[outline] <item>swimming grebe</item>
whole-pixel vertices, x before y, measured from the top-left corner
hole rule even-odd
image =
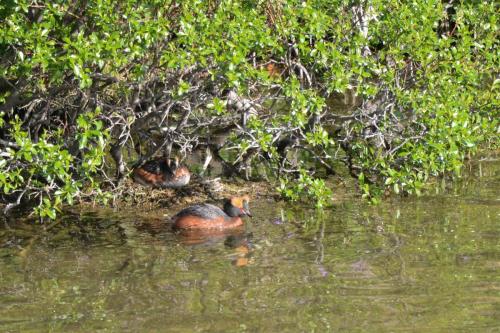
[[[192,230],[211,229],[224,229],[235,228],[243,225],[242,216],[251,216],[249,208],[249,197],[247,195],[240,197],[234,197],[225,200],[223,209],[210,204],[200,204],[188,207],[179,212],[172,218],[174,223],[172,228],[185,230],[188,229]]]

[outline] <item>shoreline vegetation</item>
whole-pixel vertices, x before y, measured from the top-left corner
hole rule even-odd
[[[500,142],[499,109],[498,8],[494,2],[414,1],[402,4],[399,0],[329,1],[266,0],[257,2],[225,0],[85,1],[47,1],[7,0],[0,5],[0,202],[6,215],[24,206],[41,219],[54,219],[64,207],[94,202],[100,205],[129,204],[143,207],[172,205],[181,200],[213,200],[225,194],[241,191],[299,202],[320,208],[330,205],[342,195],[342,185],[375,204],[388,195],[419,195],[433,179],[461,176],[465,161],[479,152],[496,151]],[[179,158],[198,179],[184,190],[150,190],[131,183],[130,172],[154,157]],[[218,185],[207,174],[222,176],[223,190],[211,188]]]
[[[80,211],[93,212],[105,209],[118,210],[138,210],[154,223],[157,218],[168,219],[170,215],[189,205],[207,202],[220,204],[224,198],[244,194],[249,194],[253,202],[262,201],[272,201],[279,205],[292,206],[280,196],[277,190],[278,183],[270,183],[266,181],[247,181],[240,179],[231,180],[218,177],[210,178],[208,182],[196,176],[193,182],[183,189],[156,189],[142,186],[136,183],[131,179],[125,179],[116,190],[120,194],[115,196],[116,200],[104,204],[99,201],[81,201],[71,206],[67,205],[61,207],[60,214],[73,213]],[[441,193],[458,189],[462,183],[465,185],[482,173],[484,163],[497,163],[500,159],[500,149],[485,151],[480,151],[473,159],[469,159],[465,162],[462,174],[459,178],[450,175],[443,177],[436,177],[425,184],[423,194],[432,195],[436,193]],[[354,200],[362,200],[359,196],[359,185],[355,179],[335,176],[327,180],[328,186],[334,190],[329,207],[335,207]],[[28,216],[32,209],[24,207],[19,207],[11,214],[14,219],[18,218],[27,221],[34,221],[35,216]],[[390,192],[384,194],[383,200],[396,200],[402,195],[396,196]],[[304,208],[304,202],[299,202],[299,207]],[[0,204],[0,210],[5,208],[5,204]],[[309,209],[316,208],[309,205]]]

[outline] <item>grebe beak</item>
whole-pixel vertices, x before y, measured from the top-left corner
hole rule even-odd
[[[250,213],[249,206],[247,201],[246,200],[243,204],[243,207],[242,212],[246,215],[250,217],[252,217],[252,214]]]

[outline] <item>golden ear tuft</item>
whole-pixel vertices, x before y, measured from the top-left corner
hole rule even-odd
[[[243,195],[245,196],[237,197],[231,197],[230,200],[231,205],[232,205],[238,208],[244,208],[244,203],[248,203],[249,201],[249,196],[247,195]]]
[[[239,208],[242,208],[243,206],[242,199],[239,197],[232,197],[231,199],[230,197],[230,202],[232,206]]]

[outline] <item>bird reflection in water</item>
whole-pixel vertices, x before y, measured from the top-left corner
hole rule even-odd
[[[224,243],[228,248],[234,249],[234,253],[235,257],[232,262],[234,266],[241,267],[247,266],[250,262],[251,252],[251,244],[250,240],[252,236],[251,232],[250,234],[247,234],[239,236],[235,235],[231,235],[227,237]]]
[[[193,229],[179,230],[175,231],[173,235],[178,242],[184,246],[193,247],[199,246],[206,247],[211,247],[222,244],[230,251],[229,257],[233,265],[240,267],[246,266],[251,263],[252,246],[251,245],[252,233],[245,232],[245,226],[241,226],[230,229],[214,229],[208,230],[204,229],[200,230]],[[165,224],[163,220],[159,219],[148,219],[148,221],[143,223],[138,223],[137,227],[139,231],[146,232],[159,240],[163,238],[162,235],[171,234],[172,230],[170,226]],[[170,241],[174,240],[169,237]]]
[[[224,242],[225,247],[232,250],[232,252],[230,256],[232,260],[232,264],[238,267],[246,266],[250,263],[251,249],[251,245],[250,241],[252,234],[246,233],[244,227],[231,229],[211,230],[181,230],[177,232],[178,238],[183,245],[192,246],[210,246]]]

